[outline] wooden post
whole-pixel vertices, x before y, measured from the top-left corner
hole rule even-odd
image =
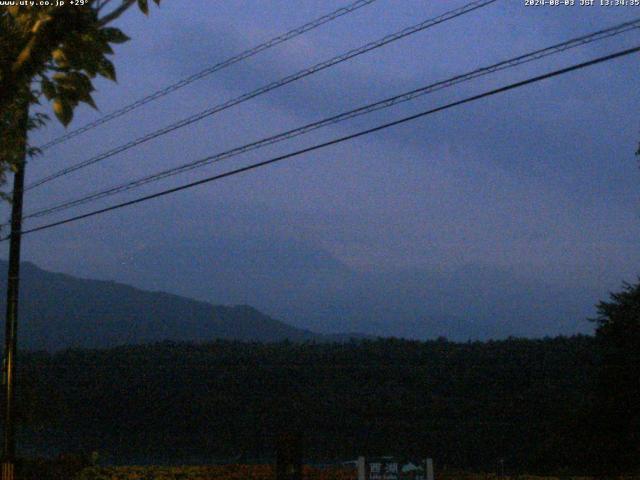
[[[433,461],[430,457],[425,460],[425,468],[426,480],[434,480],[434,474]]]
[[[359,456],[358,459],[357,470],[358,468],[358,480],[365,480],[366,474],[366,468],[365,457],[363,456]]]
[[[26,156],[28,110],[28,103],[23,107],[18,109],[16,120],[17,130],[17,135],[22,135],[19,156],[14,177],[13,191],[9,259],[7,286],[7,293],[4,358],[3,369],[4,403],[4,429],[2,467],[2,480],[15,480],[15,371],[17,344],[20,257],[22,218],[22,203],[23,199]]]
[[[303,442],[301,434],[288,432],[279,435],[277,442],[276,455],[276,480],[302,480],[302,472]]]

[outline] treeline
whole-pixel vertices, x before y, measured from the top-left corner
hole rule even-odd
[[[596,446],[589,442],[587,427],[597,362],[592,336],[533,340],[513,339],[480,343],[452,343],[445,340],[422,342],[390,339],[334,344],[216,342],[202,345],[167,343],[100,350],[69,350],[58,353],[25,353],[20,356],[19,396],[22,450],[31,452],[94,451],[113,462],[163,462],[186,463],[227,458],[266,460],[272,456],[274,436],[284,430],[299,430],[304,436],[307,461],[327,461],[365,455],[392,454],[435,458],[438,466],[495,471],[498,460],[503,458],[506,472],[552,472],[586,469]]]

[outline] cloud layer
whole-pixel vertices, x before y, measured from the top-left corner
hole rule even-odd
[[[222,303],[249,303],[294,324],[322,331],[349,330],[422,337],[445,335],[456,338],[568,333],[590,330],[583,317],[593,314],[593,304],[639,273],[638,168],[633,153],[640,138],[636,56],[504,94],[270,167],[90,220],[25,237],[24,257],[43,267],[88,277],[109,278]],[[441,79],[618,23],[640,13],[632,8],[526,8],[518,2],[498,2],[494,6],[421,33],[271,93],[29,193],[27,209],[45,205],[216,152]],[[101,83],[97,101],[104,113],[341,5],[336,1],[302,1],[294,10],[283,0],[264,3],[237,0],[211,5],[208,1],[168,2],[148,19],[131,14],[122,26],[134,39],[117,52],[119,85]],[[176,93],[122,119],[58,147],[28,165],[31,180],[334,55],[445,11],[443,4],[382,1]],[[325,140],[533,75],[633,45],[639,35],[632,33],[427,97],[230,161],[153,185],[117,198],[124,199]],[[83,109],[75,121],[78,126],[100,114]],[[38,135],[43,141],[62,132],[54,125]],[[464,4],[448,1],[447,9]]]

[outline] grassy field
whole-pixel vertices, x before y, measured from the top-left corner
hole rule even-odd
[[[76,480],[274,480],[274,471],[272,465],[226,465],[222,466],[184,466],[174,467],[152,466],[100,467],[92,467],[84,470],[73,479]],[[544,477],[524,475],[513,477],[498,477],[493,474],[473,474],[448,472],[436,475],[437,480],[591,480],[590,477]],[[357,476],[356,470],[352,468],[316,468],[305,466],[303,470],[303,480],[356,480]]]
[[[225,465],[223,466],[187,466],[173,467],[151,466],[103,467],[92,467],[84,470],[73,480],[274,480],[274,471],[272,465]],[[304,480],[356,480],[357,475],[355,469],[335,468],[325,468],[321,469],[305,466],[303,470]]]

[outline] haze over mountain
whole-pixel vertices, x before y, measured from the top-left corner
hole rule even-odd
[[[510,336],[540,336],[591,332],[591,324],[585,320],[594,314],[593,306],[602,295],[598,290],[559,282],[544,282],[508,268],[477,264],[469,264],[456,268],[393,268],[353,269],[324,250],[290,238],[209,236],[206,240],[190,232],[191,240],[180,240],[179,245],[147,244],[129,255],[130,268],[123,271],[101,266],[101,275],[140,287],[170,292],[214,303],[251,305],[292,325],[319,332],[360,331],[376,335],[426,339],[444,336],[456,340],[503,338]]]
[[[539,337],[591,332],[592,326],[586,319],[594,315],[593,305],[604,296],[599,290],[574,284],[543,282],[511,269],[470,264],[456,268],[404,268],[354,269],[319,247],[289,236],[269,236],[260,231],[237,236],[228,231],[215,235],[207,227],[185,230],[178,241],[129,244],[100,257],[76,243],[76,258],[87,260],[65,265],[62,257],[45,256],[46,248],[31,251],[38,263],[83,277],[108,279],[104,281],[84,280],[66,275],[48,273],[28,263],[24,267],[20,338],[31,337],[29,346],[53,348],[69,345],[97,346],[163,340],[207,340],[215,337],[266,340],[314,338],[314,333],[361,332],[371,335],[426,339],[442,336],[459,341],[517,336]],[[253,307],[212,307],[221,304]],[[135,289],[112,281],[133,285]]]
[[[268,342],[288,339],[293,341],[316,340],[344,340],[348,335],[325,336],[293,327],[266,315],[249,306],[219,306],[165,293],[144,291],[125,285],[113,282],[80,279],[72,276],[44,271],[30,263],[23,263],[20,302],[19,338],[21,348],[54,350],[67,347],[101,348],[126,344],[140,344],[167,340],[203,342],[219,339]],[[0,279],[1,307],[5,309],[6,278]],[[0,268],[5,272],[7,263],[0,260]]]

